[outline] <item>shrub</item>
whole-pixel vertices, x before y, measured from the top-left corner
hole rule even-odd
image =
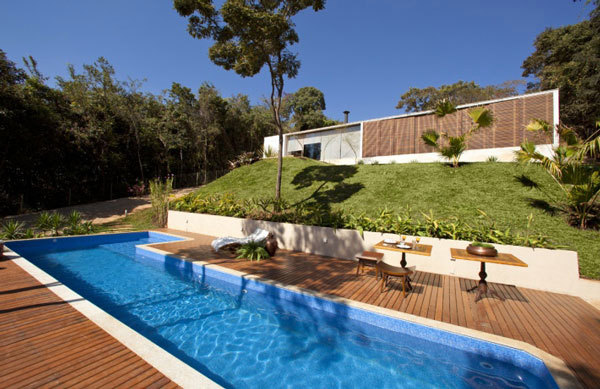
[[[173,177],[167,177],[164,182],[159,179],[157,179],[150,181],[151,203],[156,224],[160,227],[165,227],[167,223],[169,204],[169,199],[172,189]]]
[[[278,156],[278,151],[275,150],[272,146],[268,146],[264,151],[263,154],[265,158],[274,158]]]
[[[445,132],[439,133],[432,129],[428,130],[422,134],[421,138],[426,145],[432,147],[446,159],[450,161],[455,168],[459,166],[460,157],[466,149],[468,140],[471,136],[482,128],[489,127],[493,124],[493,117],[491,111],[483,107],[476,107],[467,112],[473,122],[471,128],[467,131],[458,136],[452,136]],[[435,115],[440,118],[457,111],[456,107],[448,100],[442,100],[437,105],[435,111]]]
[[[250,242],[241,246],[235,253],[238,254],[237,258],[245,258],[251,260],[255,260],[259,261],[262,259],[266,259],[270,258],[269,254],[261,243],[253,241]]]
[[[600,122],[596,123],[598,128],[588,139],[582,139],[570,128],[562,125],[554,126],[542,120],[533,119],[527,127],[528,131],[539,132],[549,135],[555,131],[559,134],[562,144],[553,149],[553,155],[548,157],[538,152],[533,142],[522,142],[520,150],[516,152],[518,161],[522,163],[539,163],[553,179],[554,183],[561,189],[562,199],[548,198],[560,209],[569,216],[570,221],[581,229],[585,229],[598,223],[600,218],[600,166],[596,160],[600,155]],[[531,185],[543,191],[543,187],[534,181]]]
[[[492,163],[497,162],[498,162],[498,157],[494,156],[489,156],[486,160],[486,162]]]
[[[10,220],[3,224],[1,233],[0,234],[0,238],[8,240],[20,239],[24,237],[24,223],[19,221],[14,220]]]
[[[544,235],[530,231],[533,215],[529,216],[526,230],[522,232],[513,232],[511,228],[498,226],[495,221],[481,210],[480,216],[470,223],[455,218],[439,219],[434,216],[432,211],[415,215],[409,207],[395,214],[387,209],[381,209],[374,218],[363,214],[355,215],[329,209],[327,206],[316,201],[292,205],[283,200],[277,201],[273,199],[259,199],[239,201],[232,194],[205,196],[190,194],[172,204],[174,210],[254,219],[260,220],[326,227],[356,229],[361,235],[365,231],[423,236],[457,240],[476,241],[524,246],[553,248],[557,247]]]
[[[147,191],[147,187],[143,181],[138,181],[137,183],[132,186],[128,188],[128,193],[133,196],[137,197],[145,195]]]

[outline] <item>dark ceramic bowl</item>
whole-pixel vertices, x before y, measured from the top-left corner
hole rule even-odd
[[[469,245],[466,250],[470,254],[483,256],[494,257],[498,255],[498,253],[496,249]]]

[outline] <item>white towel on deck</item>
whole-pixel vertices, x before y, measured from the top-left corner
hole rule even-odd
[[[262,242],[266,240],[268,236],[269,232],[265,230],[259,228],[250,235],[246,237],[242,238],[228,237],[224,237],[218,238],[212,241],[211,245],[216,252],[223,247],[232,244],[238,244],[242,245],[248,243],[252,241],[257,242]]]

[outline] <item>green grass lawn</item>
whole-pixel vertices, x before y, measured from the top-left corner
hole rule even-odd
[[[97,226],[98,232],[112,232],[121,231],[124,229],[134,231],[142,231],[154,229],[158,227],[153,219],[153,211],[150,207],[127,215],[126,217],[120,218],[118,220],[101,224]]]
[[[480,216],[478,209],[484,211],[500,225],[518,231],[525,230],[529,214],[533,214],[532,230],[545,234],[555,243],[578,252],[581,276],[600,280],[600,231],[582,231],[568,225],[560,213],[552,213],[538,204],[549,198],[538,190],[524,187],[516,178],[525,175],[551,189],[551,194],[558,196],[560,192],[553,185],[552,179],[538,166],[523,166],[512,163],[479,163],[465,164],[456,170],[440,163],[418,164],[333,166],[310,160],[285,158],[282,185],[282,197],[292,203],[312,198],[329,204],[332,208],[355,214],[364,213],[374,217],[380,209],[400,210],[409,206],[415,215],[432,210],[437,218],[456,217],[468,221]],[[205,194],[220,193],[232,193],[241,199],[274,197],[277,164],[274,158],[239,168],[200,189],[197,193]]]

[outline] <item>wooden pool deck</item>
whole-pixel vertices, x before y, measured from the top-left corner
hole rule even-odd
[[[10,260],[0,260],[0,388],[43,388],[58,387],[86,388],[95,387],[128,388],[138,387],[153,388],[173,388],[178,387],[172,381],[64,301]]]
[[[474,294],[466,291],[476,285],[476,280],[421,272],[416,272],[412,282],[414,290],[403,299],[400,281],[393,285],[386,292],[380,293],[379,285],[373,275],[356,276],[356,263],[351,261],[281,250],[271,259],[258,262],[236,259],[232,256],[224,254],[218,255],[213,252],[210,246],[213,237],[165,229],[166,232],[189,237],[193,240],[153,245],[157,248],[185,258],[200,260],[284,284],[291,285],[415,315],[514,339],[531,344],[564,360],[585,387],[598,388],[600,384],[600,311],[578,297],[540,291],[508,285],[489,283],[505,300],[485,298],[478,303],[474,303]]]
[[[162,231],[193,238],[187,241],[158,244],[153,246],[193,261],[200,260],[278,282],[341,297],[527,342],[564,360],[585,387],[597,388],[600,381],[600,311],[579,298],[518,287],[489,283],[506,301],[486,298],[476,304],[472,293],[466,291],[476,284],[476,280],[418,272],[413,277],[413,291],[403,298],[399,283],[392,283],[388,291],[381,293],[375,277],[367,275],[356,276],[356,264],[350,261],[282,250],[272,259],[256,262],[235,259],[227,254],[216,255],[209,246],[212,237],[166,229]],[[0,261],[0,381],[0,387],[177,387],[173,382],[65,302],[10,260]]]

